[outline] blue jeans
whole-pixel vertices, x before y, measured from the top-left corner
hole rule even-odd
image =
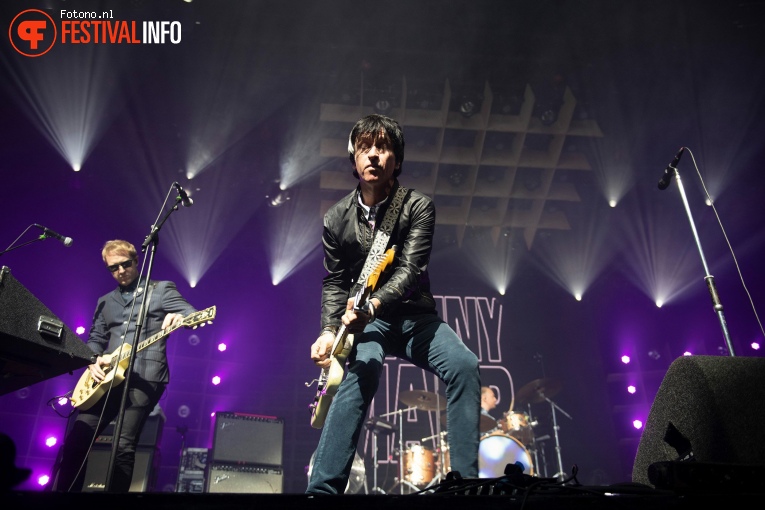
[[[307,493],[342,494],[346,488],[361,430],[370,404],[377,390],[386,355],[395,355],[439,377],[446,384],[447,422],[451,469],[468,478],[478,477],[478,461],[480,398],[480,377],[478,360],[449,326],[435,314],[420,315],[381,319],[367,325],[363,333],[354,335],[354,346],[349,356],[348,371],[331,404],[316,451]]]

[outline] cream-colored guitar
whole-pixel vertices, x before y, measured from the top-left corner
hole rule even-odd
[[[73,406],[81,410],[86,410],[93,406],[108,390],[110,386],[117,387],[125,378],[125,372],[128,366],[131,349],[131,344],[124,344],[113,352],[102,356],[110,362],[104,369],[106,376],[100,383],[94,379],[89,369],[84,371],[77,384],[70,399]],[[192,313],[185,317],[181,324],[172,326],[160,331],[138,344],[137,352],[168,336],[177,329],[183,327],[195,329],[212,322],[216,314],[216,307],[212,306],[204,310]]]
[[[323,369],[318,380],[317,392],[313,402],[310,406],[311,412],[311,426],[318,429],[322,428],[331,403],[343,378],[345,371],[345,361],[353,346],[353,335],[348,333],[344,323],[337,333],[330,352],[330,364],[328,368]],[[380,275],[393,261],[397,246],[393,246],[384,253],[381,260],[368,277],[363,288],[361,288],[354,298],[354,309],[367,310],[367,300],[377,284]]]

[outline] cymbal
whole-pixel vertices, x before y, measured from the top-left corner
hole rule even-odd
[[[498,424],[497,420],[485,415],[481,414],[480,417],[479,429],[481,434],[485,433],[497,428]],[[448,427],[447,426],[447,417],[446,413],[441,413],[441,422],[444,428]]]
[[[562,383],[557,380],[547,378],[545,379],[537,379],[530,382],[523,386],[515,395],[515,401],[522,403],[537,403],[545,401],[546,397],[551,397],[558,393],[562,388]]]
[[[421,410],[431,411],[440,410],[444,410],[446,407],[446,397],[422,390],[412,390],[399,393],[399,400],[404,404],[411,407],[416,407]]]

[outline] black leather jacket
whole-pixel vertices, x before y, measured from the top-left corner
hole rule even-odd
[[[397,252],[392,265],[379,278],[376,289],[370,296],[380,300],[381,305],[375,313],[379,317],[425,313],[436,314],[435,303],[430,290],[430,284],[427,269],[431,252],[435,223],[435,206],[429,197],[415,190],[409,190],[405,197],[399,218],[395,225],[386,248],[397,245]],[[324,266],[328,273],[323,279],[321,320],[323,327],[329,326],[340,327],[340,319],[345,311],[347,300],[357,292],[359,287],[356,282],[372,244],[374,233],[364,218],[364,212],[358,201],[358,188],[331,207],[324,216],[323,240],[324,252]],[[378,210],[375,224],[379,227],[390,203],[389,199]],[[388,198],[394,195],[399,185],[397,180]]]

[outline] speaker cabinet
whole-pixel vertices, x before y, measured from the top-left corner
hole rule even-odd
[[[129,492],[152,492],[155,485],[155,479],[160,463],[159,449],[153,448],[139,447],[136,452],[135,462],[131,485]],[[95,444],[89,455],[83,488],[83,492],[104,492],[111,453],[111,447]]]
[[[272,494],[281,494],[283,490],[283,472],[281,468],[248,464],[236,464],[214,463],[209,467],[207,482],[207,493],[249,493]]]
[[[282,420],[277,418],[243,413],[223,412],[217,412],[215,418],[211,454],[212,460],[216,462],[233,464],[240,463],[275,466],[282,466],[284,424]]]
[[[649,477],[649,467],[656,462],[679,461],[692,456],[696,462],[747,465],[765,465],[765,443],[760,439],[765,417],[765,358],[701,356],[684,356],[673,361],[664,377],[651,408],[647,422],[642,433],[633,467],[632,481],[656,487]]]

